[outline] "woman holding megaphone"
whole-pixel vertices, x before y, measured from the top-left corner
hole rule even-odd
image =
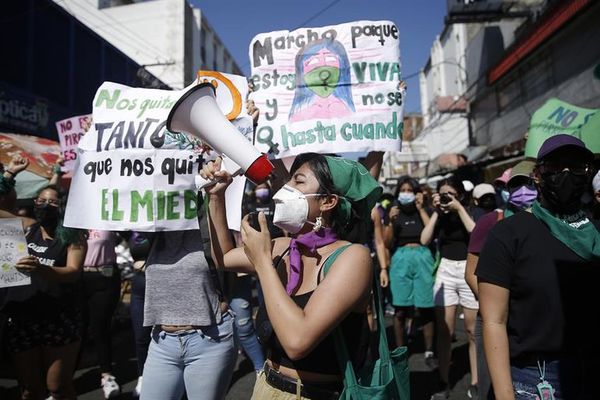
[[[369,301],[372,274],[371,257],[367,248],[344,240],[344,234],[350,231],[353,225],[369,219],[370,213],[381,193],[381,189],[365,168],[354,161],[312,153],[298,155],[291,169],[291,178],[273,197],[275,204],[273,223],[292,236],[271,240],[264,214],[260,213],[258,219],[259,226],[251,226],[248,216],[242,222],[243,248],[236,248],[227,228],[224,193],[231,180],[230,173],[221,169],[221,159],[205,164],[201,173],[202,178],[219,181],[207,190],[213,251],[217,264],[227,269],[257,274],[264,292],[265,310],[259,310],[258,325],[273,329],[262,329],[262,341],[267,345],[268,357],[264,370],[259,374],[252,399],[281,398],[297,399],[336,398],[343,388],[342,375],[337,360],[332,332],[337,326],[341,328],[355,365],[360,365],[364,359],[368,343],[368,330],[365,310]],[[331,267],[325,277],[323,267],[328,259]]]

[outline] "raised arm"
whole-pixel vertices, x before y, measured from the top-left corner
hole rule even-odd
[[[428,222],[425,226],[421,233],[420,240],[422,245],[426,246],[430,244],[433,239],[434,232],[435,230],[435,226],[439,217],[437,211],[434,211]]]
[[[273,268],[268,237],[252,229],[245,220],[242,225],[242,233],[246,251],[255,266],[263,290],[267,312],[274,330],[287,355],[294,360],[303,358],[313,350],[350,312],[364,309],[370,292],[372,271],[369,249],[360,245],[353,245],[348,248],[336,259],[329,272],[314,292],[304,309],[297,306],[287,293],[275,268]],[[263,233],[267,226],[265,216],[261,212],[259,219]]]
[[[367,154],[366,158],[362,162],[366,169],[369,170],[370,174],[374,179],[378,180],[383,162],[384,152],[378,151],[372,151]]]
[[[242,248],[236,248],[231,233],[228,228],[226,213],[225,198],[225,191],[233,179],[228,172],[221,169],[221,159],[217,158],[215,162],[210,162],[204,165],[201,174],[203,178],[211,180],[218,179],[218,183],[206,188],[206,194],[209,198],[209,223],[211,242],[212,255],[215,263],[218,267],[240,272],[246,272],[253,273],[254,269],[245,254]]]

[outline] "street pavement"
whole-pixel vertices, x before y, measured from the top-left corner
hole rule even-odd
[[[135,358],[132,334],[127,318],[117,318],[114,328],[115,332],[113,341],[115,366],[114,373],[122,387],[122,394],[120,399],[126,400],[134,398],[132,394],[137,379]],[[422,341],[416,338],[409,344],[410,355],[409,360],[411,375],[411,398],[417,400],[428,399],[437,387],[437,371],[431,371],[424,365]],[[457,321],[456,340],[453,344],[453,363],[451,369],[451,381],[452,389],[450,399],[455,400],[467,399],[466,392],[470,379],[468,364],[468,355],[466,337],[463,328],[462,321]],[[103,396],[99,384],[99,370],[93,366],[93,354],[91,345],[87,343],[75,375],[75,384],[79,400],[102,400]],[[244,355],[240,353],[226,400],[243,400],[250,399],[256,376],[251,363]],[[1,353],[0,358],[0,400],[19,400],[17,383],[11,366],[6,353]],[[388,335],[391,336],[391,320],[387,316]]]

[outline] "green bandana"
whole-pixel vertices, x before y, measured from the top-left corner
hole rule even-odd
[[[589,261],[595,258],[600,258],[600,233],[583,212],[571,216],[567,219],[561,219],[553,215],[536,201],[532,207],[532,213],[548,227],[554,236],[582,258]]]
[[[381,195],[382,189],[364,166],[357,162],[341,158],[335,157],[325,156],[335,187],[343,197],[340,197],[338,208],[338,214],[344,225],[350,221],[352,208],[356,212],[361,220],[366,219],[370,219],[370,214],[372,209]]]

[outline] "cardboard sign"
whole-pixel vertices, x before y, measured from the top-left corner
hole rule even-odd
[[[404,96],[399,87],[401,72],[398,29],[391,21],[358,21],[339,25],[316,28],[303,28],[292,31],[278,31],[260,34],[252,39],[249,49],[252,70],[251,83],[254,89],[250,96],[261,111],[256,140],[257,146],[263,152],[271,152],[277,159],[306,152],[335,153],[348,152],[400,150],[403,127]]]
[[[534,113],[531,119],[525,150],[525,157],[536,158],[539,150],[545,140],[554,135],[559,134],[569,134],[580,138],[586,145],[591,150],[595,153],[600,153],[600,132],[592,132],[587,129],[582,133],[582,129],[592,118],[596,114],[600,115],[597,109],[588,109],[574,106],[568,103],[555,98],[551,98],[540,108]]]
[[[214,156],[199,138],[190,135],[169,133],[165,126],[170,109],[187,89],[176,91],[134,88],[106,81],[98,90],[93,102],[93,124],[87,134],[81,138],[64,222],[65,226],[88,229],[152,231],[197,229],[197,192],[193,181],[203,159]],[[233,122],[243,132],[252,132],[252,122],[246,114],[245,109]],[[245,96],[247,85],[245,81],[240,90],[240,96]],[[227,104],[223,105],[217,100],[221,108],[227,108]]]
[[[61,169],[65,172],[72,171],[77,157],[77,147],[81,138],[89,128],[92,121],[92,114],[77,116],[55,122],[56,125],[64,163]]]
[[[22,222],[20,218],[6,218],[0,220],[0,288],[7,287],[22,286],[31,284],[31,277],[27,274],[19,272],[15,267],[17,261],[28,254],[27,249],[27,245],[22,226]]]

